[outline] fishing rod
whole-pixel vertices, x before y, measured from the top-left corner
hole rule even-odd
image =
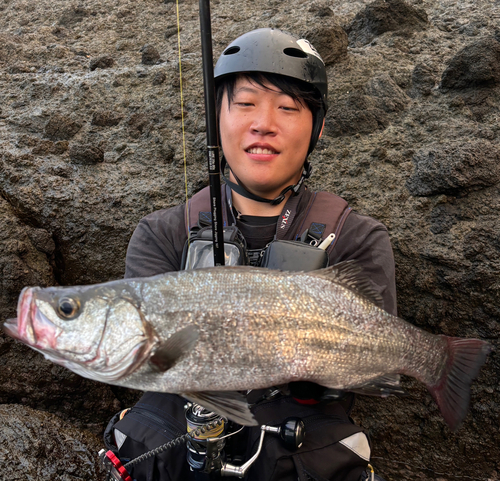
[[[199,6],[201,35],[202,57],[206,126],[207,157],[210,191],[210,203],[212,219],[212,227],[214,262],[214,266],[224,266],[225,262],[221,191],[219,152],[219,138],[217,126],[217,116],[215,96],[215,82],[214,77],[210,5],[209,0],[199,0]]]

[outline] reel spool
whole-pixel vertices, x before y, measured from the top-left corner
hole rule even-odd
[[[187,461],[191,470],[209,473],[220,470],[222,465],[222,451],[226,443],[223,437],[226,427],[224,418],[217,414],[212,412],[197,404],[192,404],[186,411],[185,415],[187,424],[187,433],[195,432],[199,428],[208,424],[209,427],[187,441]]]

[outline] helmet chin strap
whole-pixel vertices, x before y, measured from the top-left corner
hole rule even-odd
[[[250,192],[244,188],[239,180],[233,172],[233,175],[238,183],[230,181],[224,174],[225,169],[227,162],[224,156],[222,156],[221,163],[221,173],[222,177],[226,183],[233,191],[246,198],[259,202],[268,203],[271,205],[278,205],[284,201],[288,192],[292,191],[293,195],[297,194],[305,180],[311,176],[312,168],[307,159],[304,163],[302,175],[296,185],[290,185],[281,191],[281,192],[275,199],[269,199],[261,197]]]

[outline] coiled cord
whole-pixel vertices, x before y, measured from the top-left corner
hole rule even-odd
[[[222,418],[217,419],[217,420],[202,426],[201,426],[195,430],[180,436],[174,439],[173,440],[145,453],[130,461],[124,465],[124,468],[128,470],[131,467],[149,458],[157,455],[173,447],[181,444],[187,442],[191,438],[195,438],[213,429],[222,425],[226,420]]]

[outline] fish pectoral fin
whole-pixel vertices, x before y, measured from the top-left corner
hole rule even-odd
[[[372,379],[364,384],[350,388],[349,391],[359,394],[377,396],[386,397],[390,395],[406,395],[406,392],[402,388],[400,384],[400,374],[387,374]]]
[[[154,351],[149,360],[151,365],[163,373],[174,366],[180,358],[194,348],[199,336],[197,328],[192,325],[190,325],[173,334],[165,341],[160,344]]]
[[[250,426],[255,426],[259,424],[250,410],[246,399],[244,395],[236,391],[206,391],[202,392],[193,392],[183,393],[182,396],[191,401],[201,405],[207,409],[231,420],[241,425]]]

